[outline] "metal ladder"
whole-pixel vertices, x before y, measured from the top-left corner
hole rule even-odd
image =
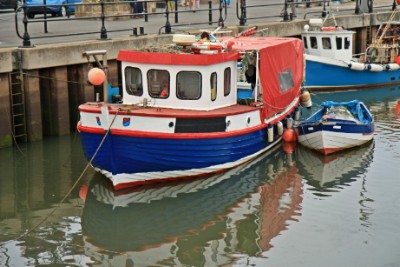
[[[10,91],[11,119],[12,127],[14,142],[16,143],[23,142],[27,142],[26,116],[25,113],[25,99],[23,83],[23,71],[22,71],[20,54],[18,54],[19,71],[10,73],[10,87],[9,85]]]

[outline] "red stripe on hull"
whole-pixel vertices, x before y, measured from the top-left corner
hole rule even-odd
[[[175,181],[185,179],[197,179],[202,177],[206,177],[206,176],[224,172],[231,168],[225,168],[227,169],[223,169],[212,172],[206,173],[190,176],[182,176],[170,178],[156,179],[147,180],[124,183],[119,183],[121,184],[114,185],[114,189],[117,190],[126,189],[133,186],[143,185],[157,183],[172,181]]]
[[[78,132],[82,132],[96,134],[105,134],[105,130],[102,128],[97,128],[86,126],[82,126],[80,122],[78,122],[77,128]]]

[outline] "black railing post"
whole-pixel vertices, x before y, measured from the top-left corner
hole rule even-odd
[[[356,14],[360,14],[360,6],[359,1],[361,0],[356,0],[355,13]]]
[[[219,16],[218,25],[220,27],[224,27],[224,21],[222,15],[223,6],[222,5],[222,1],[219,1],[219,14],[220,12]],[[222,0],[224,1],[226,0]]]
[[[44,18],[44,32],[47,33],[48,33],[47,20],[47,8],[46,4],[47,6],[46,0],[43,1],[44,7],[43,6]]]
[[[209,25],[212,25],[212,1],[210,0],[208,1],[209,15]]]
[[[102,20],[101,34],[100,39],[103,40],[107,39],[107,31],[105,27],[105,19],[104,4],[105,4],[104,1],[105,0],[101,0],[100,5],[101,3],[101,22]]]
[[[368,0],[368,11],[369,13],[373,13],[373,0]]]
[[[24,15],[23,16],[24,33],[23,36],[23,47],[32,47],[30,39],[30,36],[28,32],[28,21],[26,11],[27,6],[26,5],[26,0],[23,0],[22,8],[23,10]]]
[[[168,0],[165,0],[166,8],[166,17],[165,32],[166,33],[168,34],[171,33],[171,25],[169,21],[169,15],[168,4]]]
[[[393,12],[396,8],[397,7],[396,0],[393,0],[392,9]]]
[[[327,15],[326,6],[326,0],[323,0],[323,7],[322,16],[324,19]]]
[[[283,21],[289,21],[290,19],[287,9],[288,9],[288,5],[287,0],[285,0],[284,7]]]
[[[246,0],[242,0],[240,1],[241,5],[241,11],[240,22],[240,26],[245,26],[247,21],[247,16],[246,11],[247,13],[246,6]]]
[[[145,1],[144,4],[145,20],[145,22],[148,22],[148,10],[147,1]]]
[[[175,19],[174,17],[175,23],[178,23],[178,11],[177,13],[178,9],[178,4],[177,0],[174,0],[174,10],[175,8],[174,12],[175,11],[174,15]]]

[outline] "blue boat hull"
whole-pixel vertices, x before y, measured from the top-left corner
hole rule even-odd
[[[305,87],[312,88],[310,87],[319,88],[329,88],[334,89],[379,86],[383,86],[383,85],[400,83],[400,70],[388,71],[390,70],[385,70],[377,72],[366,70],[360,71],[351,69],[347,67],[338,66],[307,60],[306,61],[306,80],[304,83]]]
[[[214,138],[175,139],[126,136],[108,134],[96,155],[95,154],[104,136],[103,134],[90,133],[84,132],[80,133],[82,145],[88,161],[95,155],[92,163],[99,171],[107,173],[111,178],[117,175],[134,175],[156,177],[161,180],[163,176],[170,178],[188,177],[206,174],[216,172],[233,167],[247,161],[265,151],[279,142],[281,137],[275,128],[274,141],[268,142],[266,127],[243,135]],[[141,183],[144,181],[134,181],[130,184]]]

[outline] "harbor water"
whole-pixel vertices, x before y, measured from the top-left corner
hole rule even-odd
[[[400,266],[399,232],[400,215],[400,86],[364,90],[312,94],[313,109],[303,111],[303,117],[310,115],[324,100],[343,101],[358,99],[364,102],[375,117],[376,129],[374,140],[364,146],[328,156],[324,156],[297,145],[285,143],[257,159],[222,174],[181,182],[168,182],[160,184],[139,186],[114,192],[110,184],[103,175],[95,173],[84,158],[78,135],[47,138],[42,141],[0,150],[0,266],[256,266],[306,266],[379,267]]]

